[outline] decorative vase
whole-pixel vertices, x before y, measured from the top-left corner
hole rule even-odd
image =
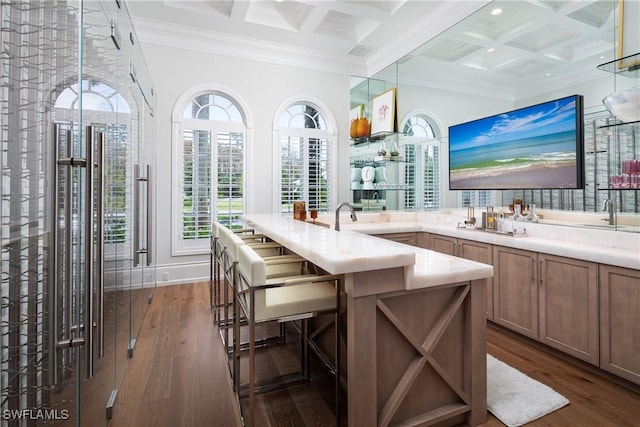
[[[538,223],[539,221],[539,217],[535,212],[536,208],[535,204],[531,204],[529,211],[529,214],[525,217],[525,221],[531,222],[534,223]]]
[[[357,130],[358,119],[354,119],[351,121],[350,130],[350,138],[354,139],[358,137]]]
[[[632,122],[640,120],[640,86],[636,86],[619,90],[609,95],[602,100],[603,104],[611,113],[623,122]]]
[[[381,156],[386,156],[387,152],[387,151],[384,140],[381,140],[379,144],[378,151],[378,155]]]
[[[398,157],[400,153],[400,151],[397,142],[394,141],[392,147],[390,151],[390,155],[393,157]]]
[[[357,120],[357,137],[368,137],[370,132],[370,125],[366,117],[362,117]]]

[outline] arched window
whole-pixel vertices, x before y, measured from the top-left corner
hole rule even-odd
[[[88,110],[107,112],[116,112],[126,114],[131,114],[129,105],[120,93],[106,83],[93,80],[82,80],[82,99],[83,109]],[[55,104],[55,109],[66,109],[70,110],[78,108],[78,103],[80,99],[79,95],[80,91],[77,83],[64,89],[56,99]]]
[[[332,204],[332,189],[329,184],[334,180],[329,178],[333,173],[332,154],[334,136],[328,127],[325,115],[315,103],[303,101],[296,101],[287,105],[276,118],[276,141],[280,162],[280,168],[275,168],[279,175],[276,180],[279,184],[279,190],[277,211],[285,213],[293,211],[293,202],[297,200],[305,201],[307,210],[314,209],[321,211],[327,211]]]
[[[416,137],[432,139],[436,139],[436,134],[428,116],[423,113],[419,113],[412,116],[407,119],[403,128],[403,134]]]
[[[84,79],[81,87],[76,83],[65,88],[55,99],[54,120],[60,124],[59,129],[64,133],[72,124],[77,116],[77,110],[82,99],[83,116],[105,135],[105,142],[104,152],[106,156],[103,160],[104,186],[103,190],[104,206],[104,242],[112,244],[126,243],[129,239],[132,227],[127,225],[127,219],[133,215],[131,201],[127,199],[127,189],[133,185],[133,178],[127,164],[133,162],[135,156],[130,139],[137,131],[137,121],[131,119],[131,107],[122,95],[107,83],[89,79]],[[108,250],[125,250],[126,246],[117,249],[107,245]],[[64,144],[65,138],[61,136],[60,139]]]
[[[428,113],[417,111],[412,113],[405,119],[403,127],[405,156],[407,161],[405,168],[405,183],[406,187],[404,209],[409,210],[436,210],[440,208],[440,195],[441,191],[440,178],[440,150],[439,144],[440,130],[435,121]]]
[[[175,171],[176,199],[174,199],[174,224],[177,224],[177,233],[174,233],[174,254],[198,253],[208,249],[212,220],[217,220],[231,227],[239,223],[239,218],[245,211],[244,167],[245,161],[246,123],[244,112],[237,100],[228,94],[218,90],[206,90],[198,93],[181,104],[177,104],[174,113],[176,166]]]

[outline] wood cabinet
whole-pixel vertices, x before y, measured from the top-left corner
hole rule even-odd
[[[480,242],[435,234],[431,234],[429,249],[439,252],[486,264],[493,265],[493,256],[492,245]],[[486,282],[486,298],[487,318],[493,321],[494,314],[493,279],[489,278]]]
[[[640,385],[640,271],[569,258],[430,233],[394,233],[377,236],[494,266],[494,277],[487,280],[487,318],[503,326]]]
[[[448,255],[457,256],[457,238],[448,236],[435,234],[431,234],[430,245],[430,249],[437,252],[448,254]]]
[[[640,271],[605,265],[599,265],[600,327],[600,368],[640,385]]]
[[[488,264],[494,265],[494,278],[487,280],[487,318],[503,326],[640,385],[640,271],[507,247],[423,232],[419,237],[420,246],[436,251]]]
[[[418,246],[418,238],[417,233],[408,232],[404,233],[397,233],[377,234],[373,236],[377,237],[382,238],[393,241],[406,244],[413,246]]]
[[[598,267],[596,263],[544,254],[538,254],[539,270],[539,340],[543,343],[595,365],[599,363],[598,283]]]
[[[457,256],[466,259],[490,265],[493,265],[493,245],[485,243],[462,239],[458,239],[457,250]],[[486,299],[487,319],[493,320],[494,316],[494,301],[493,278],[488,278],[486,281]]]
[[[426,232],[418,232],[417,235],[418,242],[417,243],[418,247],[425,249],[431,250],[431,234]]]
[[[494,321],[506,327],[531,338],[538,339],[538,297],[537,272],[537,254],[529,251],[499,246],[494,246],[493,258],[494,268],[493,286],[494,290]]]

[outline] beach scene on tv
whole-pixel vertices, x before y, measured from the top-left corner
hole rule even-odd
[[[569,97],[449,127],[450,188],[454,190],[475,189],[525,189],[576,188],[580,185],[577,160],[578,136],[576,129],[576,97]]]

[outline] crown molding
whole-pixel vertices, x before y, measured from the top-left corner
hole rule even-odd
[[[216,32],[193,28],[178,24],[168,24],[164,22],[142,18],[136,18],[135,22],[137,35],[142,43],[181,49],[186,49],[209,54],[214,54],[283,65],[339,74],[352,75],[362,75],[366,73],[366,64],[363,58],[341,55],[332,55],[321,51],[297,47]]]

